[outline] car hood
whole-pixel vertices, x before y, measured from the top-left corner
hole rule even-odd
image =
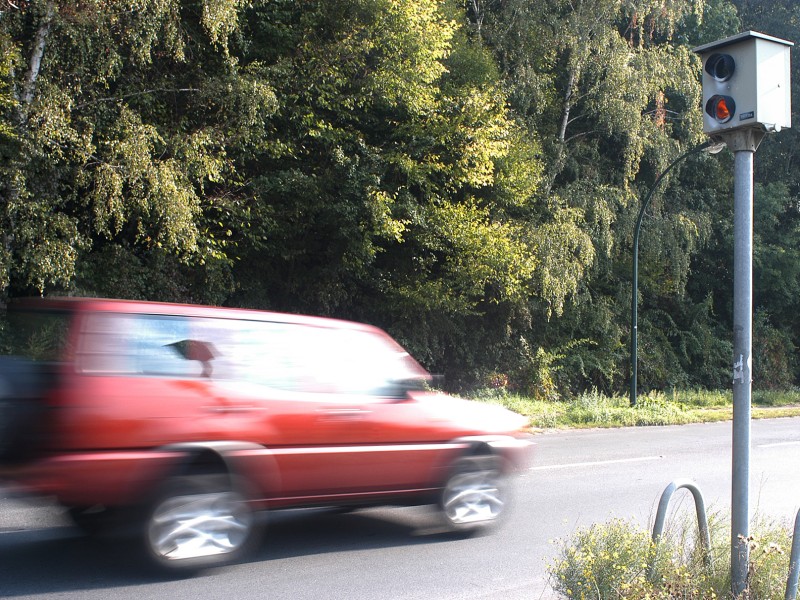
[[[497,405],[454,397],[448,395],[435,393],[411,393],[412,399],[421,404],[431,420],[442,424],[446,423],[466,434],[474,435],[489,434],[510,434],[525,429],[529,423],[529,418]]]

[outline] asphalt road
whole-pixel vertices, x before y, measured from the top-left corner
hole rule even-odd
[[[553,432],[539,435],[534,467],[518,481],[515,509],[496,534],[464,539],[441,532],[427,508],[371,509],[343,515],[330,511],[296,511],[270,516],[262,543],[248,562],[207,572],[195,578],[173,581],[157,579],[143,572],[124,543],[117,541],[98,542],[84,537],[66,524],[58,509],[44,502],[34,506],[11,497],[0,487],[0,597],[81,600],[132,599],[162,599],[413,600],[530,600],[553,597],[546,580],[546,565],[557,555],[557,540],[566,538],[577,528],[614,518],[628,519],[649,531],[662,490],[674,479],[690,478],[700,487],[710,511],[730,512],[731,423],[684,426]],[[800,418],[757,421],[752,422],[751,481],[751,512],[771,518],[784,519],[791,525],[800,506]],[[678,491],[672,503],[676,511],[694,511],[688,492]]]

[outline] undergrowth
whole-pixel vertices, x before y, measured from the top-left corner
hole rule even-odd
[[[711,547],[706,550],[696,536],[697,526],[688,518],[662,536],[657,546],[653,543],[649,534],[632,522],[615,520],[576,531],[569,540],[557,541],[558,557],[548,568],[552,587],[561,598],[604,600],[690,600],[731,599],[729,525],[717,515],[709,515]],[[771,522],[755,519],[753,528],[754,534],[742,543],[747,543],[750,551],[750,567],[745,591],[738,598],[750,600],[772,600],[783,597],[787,581],[791,543],[790,530],[785,523]]]
[[[651,392],[637,396],[637,405],[632,408],[628,397],[606,395],[595,390],[566,401],[533,399],[510,392],[502,388],[487,388],[472,395],[477,400],[498,404],[530,418],[532,426],[536,428],[599,427],[670,425],[727,420],[732,418],[732,392],[698,390],[662,392]],[[752,393],[752,418],[789,416],[800,416],[800,391],[794,390],[786,392],[756,391]]]

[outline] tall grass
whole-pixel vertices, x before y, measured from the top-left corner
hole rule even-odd
[[[667,425],[726,420],[732,417],[732,395],[730,391],[715,391],[697,390],[661,392],[657,391],[639,395],[635,407],[630,406],[628,397],[606,395],[596,390],[586,393],[567,401],[536,400],[512,393],[502,388],[492,388],[477,392],[472,396],[478,400],[498,404],[529,417],[533,427],[542,429],[565,427],[603,427]],[[772,416],[800,416],[800,391],[792,390],[785,392],[753,391],[753,418]]]

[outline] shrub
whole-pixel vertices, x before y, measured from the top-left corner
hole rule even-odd
[[[560,543],[560,553],[555,563],[549,567],[552,588],[563,598],[586,600],[693,600],[730,599],[730,551],[729,528],[723,519],[709,517],[712,539],[710,555],[714,561],[706,563],[706,553],[696,542],[696,536],[687,532],[696,531],[696,525],[688,521],[662,536],[657,548],[652,542],[649,534],[630,522],[615,520],[577,531],[570,540]],[[750,600],[768,600],[783,597],[788,569],[788,549],[792,542],[787,524],[755,520],[754,527],[759,532],[746,540],[750,548],[750,564],[746,592],[739,598]]]
[[[654,556],[654,548],[647,534],[636,530],[629,524],[619,519],[603,525],[596,525],[576,532],[572,541],[563,544],[558,563],[550,568],[554,590],[566,598],[587,599],[646,598],[642,593],[647,586],[646,574],[649,562]]]

